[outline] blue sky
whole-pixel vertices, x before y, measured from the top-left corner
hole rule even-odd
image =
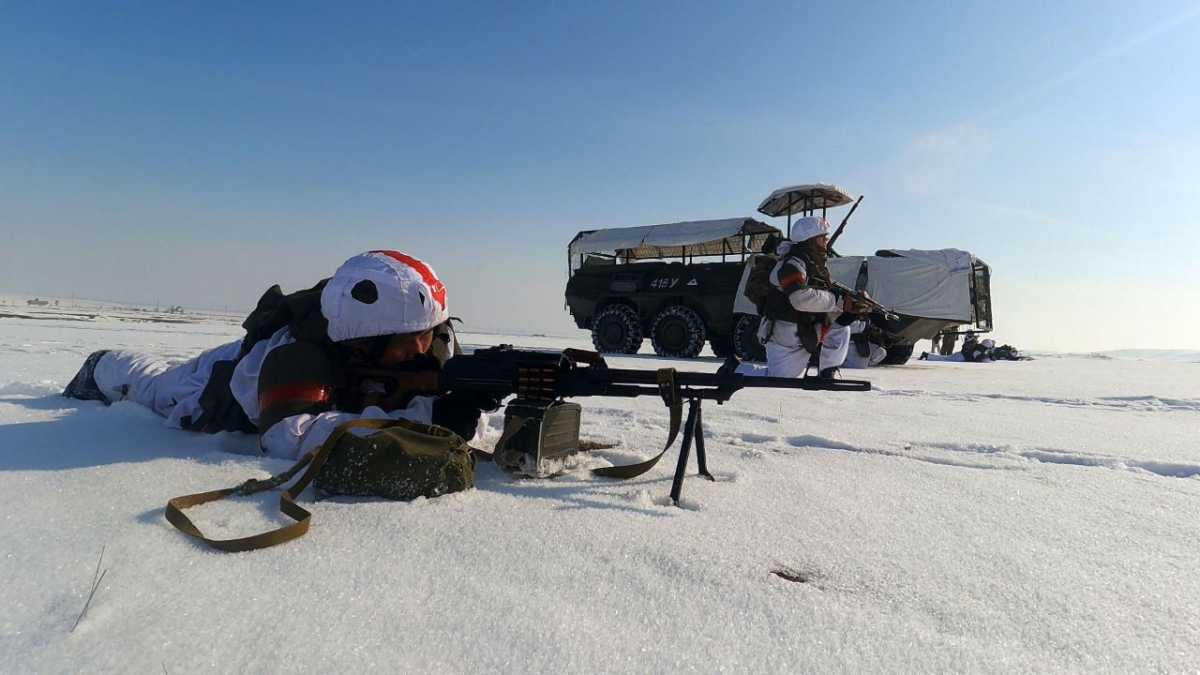
[[[97,297],[208,307],[250,307],[265,286],[306,287],[361,249],[397,247],[429,260],[447,281],[453,310],[476,328],[574,331],[562,304],[566,242],[580,229],[747,215],[775,186],[829,181],[866,196],[839,249],[858,254],[886,247],[965,248],[993,264],[998,338],[1026,348],[1200,348],[1200,271],[1196,187],[1200,172],[1200,8],[1194,3],[870,3],[852,7],[783,3],[564,3],[550,6],[263,3],[0,4],[0,168],[0,291]]]

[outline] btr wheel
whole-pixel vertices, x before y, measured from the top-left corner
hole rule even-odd
[[[691,308],[681,305],[673,305],[662,310],[655,316],[651,329],[651,340],[655,353],[661,356],[679,358],[693,358],[699,354],[704,345],[706,337],[706,328],[700,316]]]
[[[592,332],[592,341],[596,350],[601,353],[636,353],[643,339],[641,328],[636,311],[628,306],[614,303],[602,309],[593,319]]]
[[[715,356],[722,358],[726,358],[734,353],[734,347],[732,337],[728,335],[717,336],[716,335],[709,337],[709,344]]]
[[[897,344],[887,348],[887,356],[881,361],[881,365],[901,365],[907,362],[913,353],[915,345],[911,344]]]
[[[733,335],[733,346],[735,354],[741,361],[766,361],[765,349],[758,339],[757,334],[760,323],[760,317],[748,314],[741,314],[735,323]]]

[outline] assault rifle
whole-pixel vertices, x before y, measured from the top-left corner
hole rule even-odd
[[[832,280],[827,285],[814,277],[807,282],[812,286],[833,292],[840,297],[845,296],[851,297],[856,303],[867,308],[867,313],[879,315],[886,321],[898,321],[900,317],[889,308],[874,300],[864,291],[856,290]]]
[[[848,221],[857,209],[864,197],[860,195],[827,242],[827,249],[832,257],[841,257],[832,248],[844,230]]]
[[[667,443],[657,456],[637,464],[593,469],[595,475],[629,479],[651,469],[672,445],[680,429],[682,401],[689,401],[688,414],[671,496],[677,505],[691,445],[695,439],[700,474],[713,479],[706,466],[700,402],[709,399],[721,404],[742,388],[764,388],[859,392],[871,390],[870,382],[857,380],[826,380],[815,377],[791,378],[748,376],[734,372],[739,362],[732,357],[715,373],[679,371],[673,368],[650,370],[610,368],[601,354],[568,348],[559,353],[514,349],[511,345],[501,345],[450,358],[440,370],[409,372],[397,369],[349,368],[350,384],[375,389],[381,407],[395,407],[410,394],[482,393],[500,400],[514,394],[522,401],[542,402],[547,406],[564,398],[591,396],[635,397],[660,396],[670,413],[670,424]]]

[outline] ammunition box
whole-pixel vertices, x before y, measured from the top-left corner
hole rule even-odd
[[[536,477],[545,477],[562,471],[562,460],[578,451],[581,410],[580,404],[560,401],[548,402],[517,399],[509,403],[506,408],[503,434],[495,449],[494,458],[497,464],[506,470]]]

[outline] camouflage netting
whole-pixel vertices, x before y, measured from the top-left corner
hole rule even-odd
[[[848,204],[853,200],[849,195],[835,185],[820,183],[815,184],[791,186],[774,190],[758,207],[759,212],[771,217],[777,217],[831,208]]]

